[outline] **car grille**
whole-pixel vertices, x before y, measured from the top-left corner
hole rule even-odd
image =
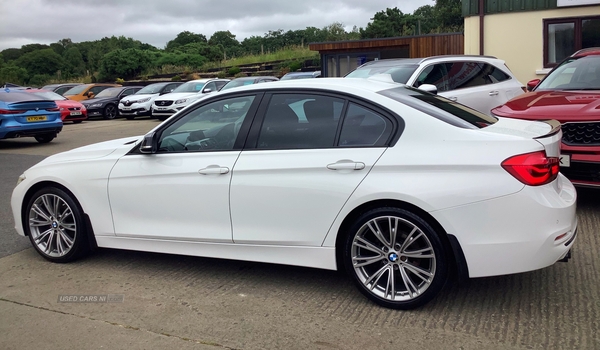
[[[78,107],[69,107],[68,110],[73,111],[78,111],[82,108]]]
[[[136,101],[132,101],[128,100],[129,101],[125,101],[123,102],[124,106],[130,106]]]
[[[600,122],[584,122],[580,123],[566,123],[562,125],[563,137],[562,142],[568,145],[574,145],[595,146],[600,145]]]
[[[160,106],[169,106],[174,103],[172,102],[174,101],[161,100],[157,101],[155,101],[155,105]]]
[[[561,167],[560,172],[572,181],[576,181],[593,182],[600,183],[600,164],[598,163],[570,162],[570,167]]]

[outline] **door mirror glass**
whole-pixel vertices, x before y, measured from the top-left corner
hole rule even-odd
[[[212,92],[212,89],[208,88],[207,88],[203,90],[203,93],[208,93]]]

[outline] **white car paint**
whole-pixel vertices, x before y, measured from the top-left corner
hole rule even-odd
[[[406,81],[406,85],[418,87],[417,81],[421,75],[433,66],[437,64],[460,62],[476,62],[489,64],[498,69],[510,77],[510,79],[490,84],[478,85],[445,91],[438,91],[437,93],[442,96],[470,107],[491,116],[491,109],[504,104],[509,100],[523,93],[523,85],[508,68],[503,60],[494,57],[488,56],[452,55],[437,56],[421,59],[420,62],[414,62],[418,66]],[[460,77],[453,76],[448,80],[465,79],[469,78],[468,72],[460,72]],[[392,62],[397,60],[399,66],[405,60],[399,59],[392,59],[390,60],[381,60],[378,62],[388,61]],[[410,61],[419,61],[412,58]],[[367,69],[371,66],[364,65]],[[355,72],[361,69],[359,66]]]
[[[11,202],[17,233],[24,235],[21,213],[28,190],[42,182],[54,182],[70,190],[90,219],[98,246],[105,247],[276,263],[336,270],[336,242],[345,218],[357,207],[375,200],[402,201],[433,218],[445,232],[456,237],[465,255],[470,278],[522,272],[549,266],[568,253],[576,228],[576,193],[571,183],[561,174],[551,183],[535,187],[523,185],[501,167],[502,161],[514,155],[538,151],[556,154],[561,134],[546,136],[551,127],[544,123],[502,119],[483,129],[460,128],[384,96],[377,92],[397,88],[397,84],[355,79],[316,79],[252,85],[245,88],[244,93],[294,88],[328,90],[356,96],[396,113],[405,122],[403,134],[391,148],[327,148],[316,150],[254,150],[126,155],[140,145],[141,137],[122,139],[85,147],[52,156],[27,170],[13,192]],[[228,170],[207,176],[199,172],[213,165]],[[328,167],[337,163],[355,164],[353,169]],[[191,108],[240,91],[222,93]]]

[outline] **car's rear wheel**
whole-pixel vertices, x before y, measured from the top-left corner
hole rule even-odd
[[[83,217],[83,212],[80,206],[71,195],[61,189],[54,187],[46,187],[39,190],[30,198],[24,212],[24,229],[37,252],[48,260],[55,262],[68,262],[76,259],[88,251],[87,234]]]
[[[350,228],[344,247],[344,264],[361,292],[377,304],[393,309],[412,309],[423,305],[435,297],[445,284],[448,274],[445,250],[438,234],[424,219],[409,211],[398,208],[387,207],[370,210],[359,217]]]
[[[104,119],[112,119],[116,118],[118,112],[116,106],[112,104],[108,104],[104,109]]]
[[[56,136],[56,134],[46,134],[42,135],[39,135],[35,136],[36,141],[37,141],[40,143],[48,143],[52,141]]]

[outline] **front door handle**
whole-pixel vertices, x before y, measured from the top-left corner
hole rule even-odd
[[[453,101],[457,101],[457,97],[453,96],[452,97],[448,97],[449,100]]]
[[[365,168],[365,164],[362,162],[355,162],[348,160],[342,160],[335,163],[329,164],[327,166],[328,169],[333,170],[361,170]]]
[[[198,173],[204,175],[214,175],[214,174],[218,175],[222,174],[226,174],[229,172],[229,168],[225,167],[221,167],[217,165],[212,165],[198,171]]]
[[[499,94],[499,91],[491,91],[490,93],[489,91],[489,96],[495,96]]]

